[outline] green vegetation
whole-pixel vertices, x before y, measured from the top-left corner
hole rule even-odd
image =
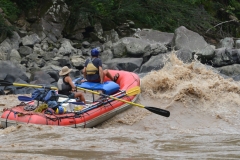
[[[10,21],[13,21],[17,19],[17,15],[19,12],[19,11],[16,5],[14,5],[14,3],[8,0],[0,0],[0,4],[1,8],[4,12],[6,17],[3,17],[2,13],[1,15],[0,13],[0,37],[8,36],[8,37],[12,35],[13,27],[8,26],[5,19],[6,18]]]
[[[19,11],[16,5],[12,2],[8,0],[0,0],[0,4],[1,8],[4,12],[8,18],[8,19],[13,20],[15,20],[16,19],[19,12]]]
[[[104,26],[111,24],[112,27],[128,20],[132,20],[136,23],[136,27],[144,28],[151,28],[166,32],[173,32],[178,27],[182,25],[187,27],[189,29],[197,32],[203,34],[207,31],[208,36],[224,37],[225,36],[238,36],[237,32],[239,24],[236,22],[230,21],[230,16],[240,19],[240,4],[239,0],[182,0],[183,1],[175,0],[65,0],[71,12],[70,18],[69,18],[67,30],[70,30],[77,22],[83,18],[87,18],[93,24],[99,20]],[[0,0],[0,5],[6,15],[6,18],[11,21],[15,20],[18,15],[22,12],[25,12],[33,8],[37,8],[38,4],[42,4],[43,0]],[[4,25],[3,21],[0,18],[0,24]],[[82,18],[78,18],[80,14]],[[222,24],[221,22],[227,22]]]
[[[91,0],[87,1],[83,0],[69,0],[65,2],[70,6],[71,13],[70,20],[71,24],[76,22],[76,18],[80,13],[83,14],[88,15],[88,17],[92,22],[99,21],[104,22],[118,24],[125,21],[128,19],[130,19],[137,23],[137,27],[146,27],[156,29],[162,31],[168,32],[172,32],[178,27],[182,25],[192,30],[204,34],[209,28],[213,28],[208,33],[208,35],[220,37],[232,35],[232,36],[236,36],[236,29],[238,25],[231,23],[225,23],[216,27],[212,27],[224,21],[229,21],[229,15],[235,16],[240,19],[240,2],[237,0],[231,0],[227,1],[223,0],[216,1],[212,0],[185,0],[181,1],[177,0],[109,0]]]

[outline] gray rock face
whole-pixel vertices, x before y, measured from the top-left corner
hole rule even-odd
[[[235,48],[238,49],[240,49],[240,40],[236,40],[235,44],[236,44]]]
[[[101,54],[101,59],[103,63],[112,59],[113,59],[113,55],[111,50],[109,48],[108,50],[104,50]]]
[[[134,71],[137,69],[139,69],[142,63],[143,59],[141,58],[115,58],[113,59],[112,59],[104,63],[105,64],[107,65],[109,69],[114,69],[118,68],[118,70],[125,70],[133,72]]]
[[[142,73],[150,72],[150,71],[154,70],[158,70],[164,67],[165,62],[167,61],[168,57],[169,54],[159,54],[161,55],[153,56],[145,63],[141,66],[140,71]]]
[[[19,53],[16,49],[12,49],[10,53],[8,54],[7,59],[8,60],[9,60],[17,64],[20,64],[21,60],[21,57]]]
[[[4,40],[0,45],[0,52],[5,53],[10,53],[10,52],[12,49],[12,47],[9,39],[8,38]]]
[[[33,54],[33,49],[30,47],[26,46],[22,46],[19,48],[19,52],[22,56],[26,56],[31,54],[32,52]]]
[[[193,54],[194,53],[189,50],[185,49],[181,49],[177,51],[176,50],[176,54],[179,59],[185,63],[189,63],[192,62],[193,58],[194,60]]]
[[[117,43],[113,43],[113,44],[112,48],[114,57],[123,57],[125,55],[131,56],[138,57],[142,56],[145,52],[145,50],[144,50],[149,44],[149,42],[145,40],[140,39],[132,37],[127,37],[120,39]]]
[[[77,14],[75,21],[76,21],[76,22],[74,26],[70,22],[69,20],[68,22],[65,26],[64,33],[65,31],[67,35],[73,39],[80,40],[82,40],[84,38],[83,33],[86,32],[85,28],[90,27],[91,27],[91,25],[87,16],[88,15],[83,15],[80,11],[78,16]]]
[[[161,32],[156,30],[149,29],[145,29],[140,31],[139,31],[134,34],[134,36],[141,39],[148,40],[153,43],[156,42],[158,42],[165,45],[170,45],[172,42],[174,35],[174,33]]]
[[[68,9],[68,6],[61,0],[55,0],[53,1],[43,1],[45,8],[44,8],[40,11],[39,12],[43,15],[40,15],[40,21],[38,21],[34,24],[32,26],[33,32],[37,33],[40,36],[41,33],[44,32],[46,36],[50,38],[53,42],[55,42],[59,39],[62,38],[62,32],[66,23],[68,18],[69,18],[70,13]]]
[[[225,66],[217,68],[217,69],[220,73],[231,77],[235,76],[240,75],[240,64],[232,64],[234,65]]]
[[[117,32],[113,29],[109,31],[104,31],[103,35],[104,39],[104,42],[109,42],[110,41],[114,43],[118,41],[119,40],[119,36]]]
[[[213,56],[214,50],[204,39],[204,38],[197,33],[189,30],[186,27],[182,26],[175,30],[174,37],[173,45],[172,47],[176,49],[174,50],[184,49],[191,50],[189,51],[194,52],[199,55],[206,56]]]
[[[9,75],[13,78],[10,78],[15,81],[17,78],[21,78],[23,80],[27,82],[29,82],[29,79],[27,75],[23,70],[24,67],[21,67],[21,65],[14,63],[10,61],[0,61],[0,67],[2,71],[3,71],[5,72],[0,72],[0,75],[1,79],[5,79],[6,76]]]
[[[223,48],[224,47],[228,49],[232,49],[234,45],[234,41],[232,37],[227,37],[225,38],[220,40],[220,42],[218,48]]]
[[[18,33],[14,31],[12,37],[10,39],[12,48],[18,50],[19,49],[19,45],[21,41],[21,39]]]
[[[35,44],[40,42],[41,40],[35,32],[34,34],[32,34],[28,36],[28,35],[22,38],[22,44],[25,46],[33,46]]]
[[[74,67],[79,68],[84,68],[85,60],[83,57],[77,56],[72,56],[71,59],[70,59]]]
[[[69,40],[65,39],[62,39],[61,42],[61,46],[58,52],[58,54],[65,55],[72,55],[70,54],[75,53],[78,51],[73,47],[72,46]]]

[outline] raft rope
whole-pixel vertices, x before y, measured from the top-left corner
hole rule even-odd
[[[87,124],[86,123],[85,116],[84,112],[85,113],[89,115],[88,111],[89,111],[98,107],[104,105],[104,107],[109,107],[105,105],[108,104],[112,107],[113,107],[112,103],[111,102],[116,100],[112,99],[108,99],[107,100],[108,96],[104,96],[105,100],[106,101],[102,100],[96,104],[86,110],[82,110],[78,112],[70,112],[74,115],[68,116],[60,116],[52,115],[55,116],[54,118],[50,117],[45,114],[41,114],[30,112],[32,113],[25,113],[17,112],[11,109],[5,109],[10,111],[9,112],[6,119],[5,124],[6,122],[6,128],[7,126],[8,118],[12,111],[14,114],[14,116],[17,115],[19,116],[30,115],[29,119],[28,120],[28,124],[30,120],[32,115],[38,114],[38,115],[42,116],[44,115],[45,120],[46,118],[46,125],[48,125],[48,120],[54,121],[58,121],[58,125],[60,125],[61,119],[64,119],[69,118],[74,119],[75,128],[77,128],[76,119],[77,118],[84,118],[84,128],[85,128]],[[119,90],[118,95],[115,97],[120,98],[126,96],[127,98],[126,94],[123,93],[126,91],[123,91]],[[27,104],[23,102],[16,106],[19,107],[24,105],[26,106]],[[40,107],[45,107],[43,108],[45,108],[47,104],[44,104],[44,103],[38,107],[42,109],[44,109]],[[38,108],[35,110],[39,112],[40,111]]]

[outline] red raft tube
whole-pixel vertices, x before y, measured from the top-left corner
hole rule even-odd
[[[83,109],[79,111],[75,111],[67,112],[63,114],[48,114],[44,111],[42,112],[26,111],[26,107],[27,103],[19,103],[21,104],[4,110],[1,117],[1,126],[4,128],[14,125],[21,124],[31,124],[48,125],[65,126],[77,128],[77,127],[88,128],[96,126],[118,114],[126,110],[131,107],[131,104],[120,101],[109,97],[105,97],[100,101],[91,100],[91,102]],[[84,82],[80,84],[75,83],[76,86],[90,90],[101,90],[105,95],[109,95],[116,98],[131,102],[135,102],[138,96],[139,95],[132,95],[130,96],[126,95],[126,91],[137,86],[140,87],[140,79],[138,75],[132,72],[112,70],[108,70],[113,76],[119,73],[119,77],[116,82],[111,81],[106,77],[104,80],[104,84],[87,82]],[[78,79],[73,81],[76,82]],[[33,101],[29,103],[34,103]]]

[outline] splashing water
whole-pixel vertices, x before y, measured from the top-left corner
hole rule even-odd
[[[145,109],[134,106],[128,110],[118,115],[93,129],[84,129],[80,128],[76,129],[66,127],[52,126],[21,125],[0,130],[0,159],[83,159],[128,159],[130,156],[132,160],[139,159],[199,159],[199,157],[206,159],[239,159],[240,119],[239,107],[240,103],[239,90],[239,83],[229,79],[225,79],[218,74],[215,69],[204,65],[197,61],[186,64],[179,60],[173,52],[166,60],[164,68],[160,70],[151,72],[141,79],[141,86],[142,92],[137,102],[145,106],[150,106],[162,108],[170,111],[171,115],[167,118],[162,116],[157,115]],[[0,108],[11,107],[19,103],[16,96],[12,95],[0,96],[1,103]]]
[[[234,122],[239,116],[240,94],[240,88],[239,83],[234,81],[231,79],[225,79],[218,74],[213,68],[206,66],[197,61],[187,64],[185,64],[177,58],[175,54],[171,54],[164,68],[160,70],[151,72],[141,80],[142,95],[143,94],[155,99],[168,99],[175,103],[177,101],[182,103],[186,107],[193,107],[203,111],[205,111],[223,118],[224,117],[231,117]]]

